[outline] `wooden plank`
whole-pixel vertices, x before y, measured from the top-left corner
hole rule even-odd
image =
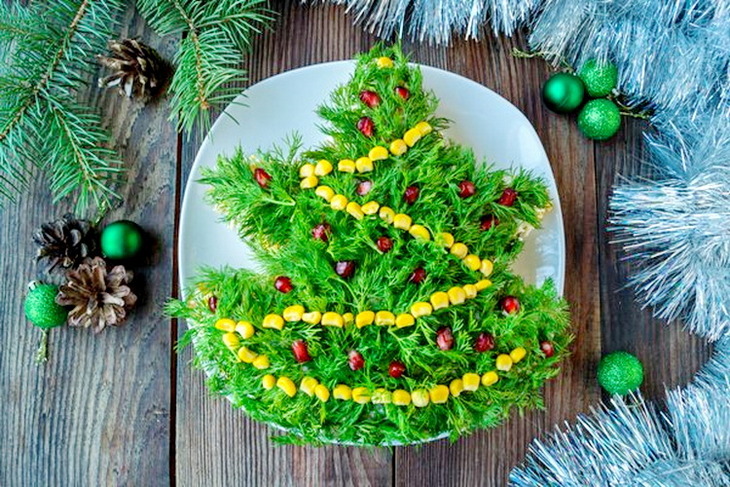
[[[35,366],[33,360],[39,334],[24,319],[22,305],[26,283],[35,273],[34,255],[30,237],[35,227],[64,213],[71,205],[52,205],[46,181],[38,180],[19,203],[0,212],[0,235],[5,248],[0,255],[0,274],[5,285],[0,289],[1,338],[3,345],[0,355],[0,395],[4,402],[0,419],[0,485],[17,486],[62,485],[163,485],[169,482],[170,366],[171,334],[159,307],[170,293],[173,219],[173,190],[176,137],[163,105],[142,106],[119,98],[114,92],[102,93],[93,85],[84,97],[100,106],[129,167],[129,182],[123,188],[125,204],[108,215],[108,221],[124,217],[138,222],[155,237],[154,252],[133,282],[141,301],[126,326],[94,336],[87,330],[55,329],[50,336],[51,357],[46,366]],[[161,43],[129,8],[124,17],[124,34],[139,35],[158,47]],[[170,55],[169,42],[161,50]]]

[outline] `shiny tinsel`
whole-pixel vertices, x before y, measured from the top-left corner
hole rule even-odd
[[[693,384],[667,393],[666,412],[660,412],[657,406],[637,395],[623,399],[617,396],[612,399],[612,408],[601,407],[579,418],[576,424],[562,431],[558,429],[547,439],[533,441],[525,463],[512,470],[509,484],[514,487],[556,486],[567,487],[629,487],[685,487],[690,486],[717,487],[730,485],[730,370],[730,340],[724,339],[716,344],[715,356],[698,375]]]

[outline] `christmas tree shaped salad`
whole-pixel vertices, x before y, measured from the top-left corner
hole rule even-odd
[[[227,269],[203,271],[184,301],[171,301],[169,314],[187,319],[198,365],[209,373],[211,390],[228,397],[253,418],[285,429],[277,441],[316,443],[337,442],[364,445],[410,444],[444,436],[452,438],[501,423],[513,408],[542,407],[541,385],[555,375],[571,341],[566,305],[549,281],[540,287],[528,285],[510,271],[510,264],[520,252],[525,228],[539,227],[541,215],[552,207],[544,183],[525,171],[494,171],[476,162],[470,149],[453,144],[440,135],[447,121],[435,117],[436,96],[422,89],[420,69],[409,64],[399,48],[379,46],[360,56],[350,82],[338,88],[319,110],[327,143],[304,153],[295,139],[286,150],[220,157],[216,168],[203,173],[209,200],[252,247],[265,272]]]

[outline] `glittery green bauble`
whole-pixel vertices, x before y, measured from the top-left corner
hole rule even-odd
[[[610,138],[616,134],[621,125],[621,117],[619,109],[612,101],[605,99],[596,99],[588,102],[579,113],[578,120],[578,126],[581,131],[587,138],[597,140],[605,140]]]
[[[644,373],[642,363],[633,355],[622,351],[609,354],[603,357],[599,364],[597,376],[599,384],[610,394],[617,394],[624,395],[639,388],[643,381]]]
[[[585,89],[582,81],[577,76],[567,73],[557,73],[549,78],[543,86],[542,93],[542,97],[545,104],[550,110],[560,113],[567,113],[575,111],[582,104],[585,94]]]
[[[55,302],[56,295],[58,294],[58,287],[47,284],[39,284],[31,289],[26,296],[24,304],[24,309],[26,317],[36,326],[45,330],[62,325],[67,321],[68,310]]]
[[[136,223],[125,220],[120,220],[107,225],[103,230],[101,234],[101,247],[103,255],[110,259],[116,260],[131,259],[138,255],[142,248],[143,242],[143,231]]]
[[[607,96],[617,86],[618,78],[618,71],[616,66],[612,63],[608,62],[602,63],[595,59],[590,59],[579,69],[578,75],[584,84],[588,95],[595,98]]]

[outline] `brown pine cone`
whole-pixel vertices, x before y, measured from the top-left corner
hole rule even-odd
[[[42,225],[33,235],[34,242],[38,245],[37,256],[38,261],[44,261],[48,272],[51,273],[56,270],[66,271],[66,269],[75,267],[88,257],[94,257],[96,251],[95,236],[90,222],[85,220],[78,220],[70,213],[54,221]]]
[[[135,39],[125,39],[117,41],[109,41],[108,45],[110,52],[109,56],[98,55],[97,58],[102,65],[115,71],[114,73],[99,80],[99,87],[110,87],[117,86],[120,93],[129,97],[136,96],[143,98],[156,96],[163,91],[172,73],[172,67],[156,50]]]

